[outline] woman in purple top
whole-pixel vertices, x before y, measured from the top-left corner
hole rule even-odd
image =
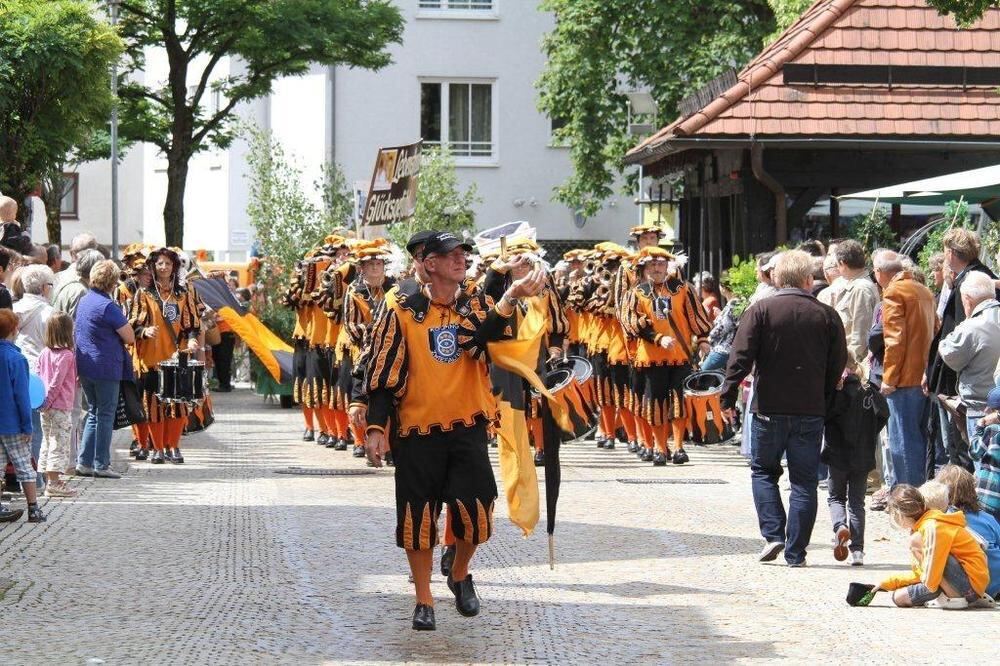
[[[77,309],[75,335],[77,370],[88,405],[76,470],[78,475],[91,475],[107,478],[121,478],[110,467],[110,451],[115,413],[117,408],[120,381],[132,378],[131,360],[124,347],[135,342],[134,333],[118,305],[112,300],[111,295],[119,279],[119,269],[113,261],[105,260],[95,265],[90,274],[90,291],[81,299]]]

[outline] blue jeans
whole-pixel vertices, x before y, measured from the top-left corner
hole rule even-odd
[[[920,387],[906,387],[898,389],[888,396],[889,412],[889,446],[894,477],[892,485],[907,484],[918,487],[926,480],[927,442],[920,423],[926,399]]]
[[[780,542],[785,544],[785,560],[791,564],[804,562],[817,515],[817,476],[825,418],[817,416],[767,415],[755,414],[753,421],[753,441],[751,465],[753,495],[761,534],[767,542]],[[787,517],[778,486],[778,480],[783,472],[781,461],[783,456],[787,458],[791,492]]]
[[[111,456],[111,444],[115,415],[117,407],[120,381],[116,380],[100,380],[81,377],[81,382],[88,405],[84,421],[83,432],[78,461],[79,466],[105,470],[110,466]]]
[[[704,358],[700,366],[700,371],[710,371],[725,370],[728,362],[729,355],[721,352],[712,351]]]

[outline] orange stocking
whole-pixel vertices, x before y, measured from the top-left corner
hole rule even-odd
[[[315,430],[314,421],[314,409],[308,407],[302,406],[302,410],[306,429],[311,430]]]
[[[333,436],[336,430],[335,421],[332,410],[324,407],[316,407],[316,413],[319,418],[321,432],[329,436]]]
[[[186,422],[186,418],[171,418],[165,420],[164,437],[164,443],[167,448],[178,448],[184,428]]]
[[[447,546],[452,546],[456,544],[456,539],[452,529],[450,511],[446,504],[445,509],[444,534],[442,540],[442,545]]]
[[[544,451],[544,446],[542,422],[542,418],[527,418],[527,425],[534,448],[538,452]]]
[[[637,416],[638,431],[639,441],[643,448],[652,448],[654,441],[653,431],[652,427],[646,419]]]
[[[637,425],[635,415],[630,411],[624,408],[619,410],[619,416],[621,420],[629,442],[637,442]]]
[[[600,418],[600,430],[604,437],[608,439],[613,439],[615,436],[615,423],[616,411],[614,407],[610,405],[605,405],[601,407]]]
[[[342,410],[330,411],[333,417],[336,437],[342,441],[346,441],[348,437],[349,427],[349,419],[347,413]]]
[[[652,426],[653,437],[656,450],[662,453],[666,454],[668,447],[667,440],[668,440],[670,425],[666,423],[656,426]]]
[[[162,420],[155,422],[150,422],[147,424],[151,438],[152,438],[153,446],[156,451],[163,451],[165,447],[165,426],[166,424],[164,420]]]
[[[147,421],[146,423],[137,424],[133,426],[134,437],[139,444],[140,449],[148,449],[150,445],[150,438],[151,436],[150,425]]]
[[[675,419],[670,421],[670,425],[672,432],[673,443],[675,451],[683,450],[684,439],[686,431],[686,420],[682,418],[680,419]]]

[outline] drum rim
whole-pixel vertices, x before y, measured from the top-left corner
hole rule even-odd
[[[684,379],[684,393],[693,396],[702,396],[720,393],[725,383],[725,374],[721,372],[713,370],[701,371],[693,373]],[[719,379],[719,385],[715,388],[704,390],[697,390],[690,388],[690,384],[695,380],[705,376],[713,376]]]

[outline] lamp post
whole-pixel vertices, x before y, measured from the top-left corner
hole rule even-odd
[[[655,131],[655,125],[658,106],[652,95],[645,91],[629,91],[624,93],[628,101],[628,131],[630,136],[638,137],[648,135]],[[637,199],[639,214],[639,225],[644,224],[642,193],[643,168],[640,163],[638,176]],[[647,122],[639,122],[639,116],[647,117]]]
[[[111,113],[110,131],[111,153],[111,204],[112,258],[116,260],[119,258],[118,180],[118,104],[117,96],[118,92],[118,64],[116,60],[112,65],[111,82],[111,87],[113,99],[113,105]],[[107,0],[111,26],[117,26],[120,0]]]

